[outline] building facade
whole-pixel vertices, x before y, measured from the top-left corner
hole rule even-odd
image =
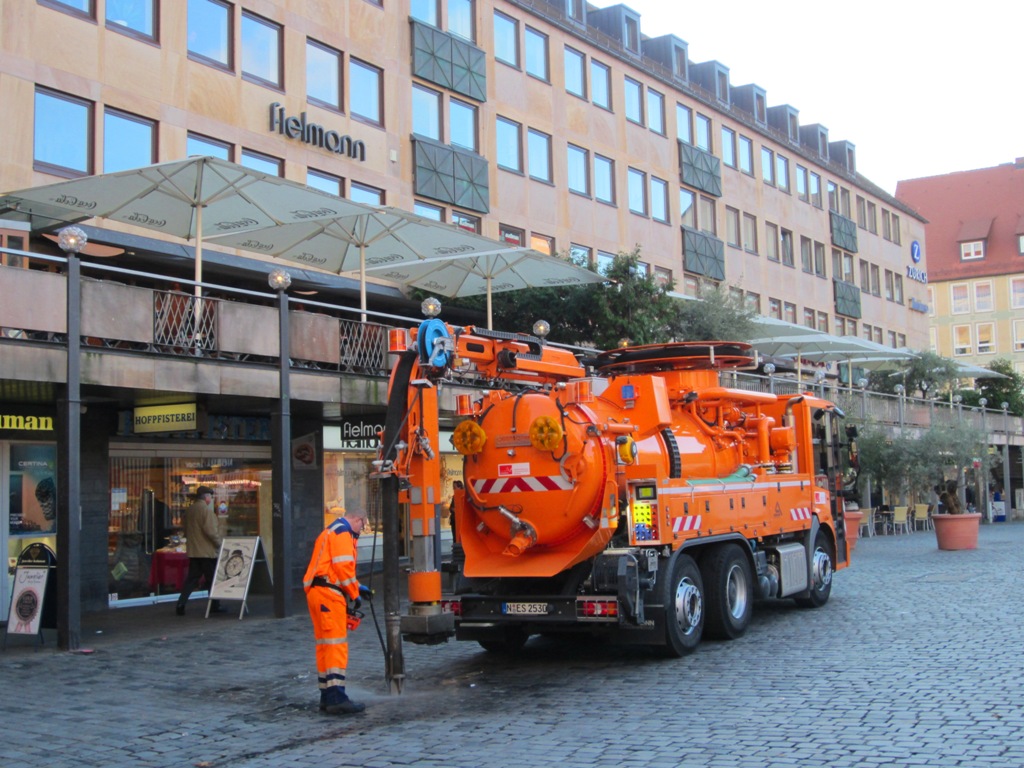
[[[673,34],[645,35],[638,15],[623,4],[602,8],[577,0],[1,0],[0,95],[10,117],[0,128],[0,192],[197,155],[213,155],[364,203],[392,205],[500,240],[586,260],[599,269],[618,253],[639,246],[643,268],[694,296],[705,282],[727,284],[759,313],[841,335],[854,334],[896,347],[927,344],[924,218],[858,173],[855,143],[832,139],[823,125],[802,125],[794,105],[769,105],[767,91],[755,84],[733,85],[724,63],[690,61],[686,42]],[[86,359],[83,414],[88,452],[82,492],[81,588],[87,608],[154,592],[152,553],[194,486],[213,483],[226,507],[227,531],[270,539],[271,421],[281,395],[275,378],[257,367],[280,349],[257,332],[278,322],[274,308],[218,300],[215,354],[186,361],[168,326],[152,324],[170,315],[183,292],[170,283],[160,285],[103,274],[81,289],[83,336],[102,347]],[[0,439],[3,490],[21,489],[3,542],[11,558],[26,539],[51,535],[60,522],[46,518],[44,468],[62,454],[59,406],[67,379],[58,351],[41,344],[66,334],[61,263],[46,233],[0,223],[6,296],[0,324],[9,333],[0,356],[0,400],[5,420]],[[323,339],[375,338],[311,302],[308,330],[302,370],[291,372],[295,440],[311,434],[317,473],[296,472],[294,558],[297,563],[322,524],[323,505],[350,498],[373,504],[360,482],[367,446],[326,440],[323,428],[380,418],[385,360],[353,365],[343,352],[316,346]],[[90,242],[110,249],[103,263],[177,275],[190,248],[153,239],[143,231],[101,221],[89,226]],[[199,415],[189,430],[138,431],[138,408],[191,405]],[[236,286],[263,282],[268,263],[222,253],[220,280]],[[355,307],[355,281],[306,271],[305,285],[327,301]],[[397,288],[380,285],[370,300],[374,309],[413,312]],[[136,307],[146,332],[117,326],[134,315],[108,307]],[[50,432],[25,427],[56,419]],[[353,450],[350,464],[332,453]]]
[[[898,182],[897,196],[927,219],[926,230],[929,255],[929,343],[932,350],[945,357],[985,366],[997,359],[1009,359],[1017,372],[1024,372],[1024,196],[1024,157],[999,166]]]

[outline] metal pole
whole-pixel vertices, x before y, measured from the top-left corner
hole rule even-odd
[[[1011,495],[1010,468],[1009,454],[1010,448],[1010,430],[1008,416],[1008,402],[1001,402],[1001,407],[1003,414],[1004,442],[1002,461],[1003,473],[1003,499],[1005,519],[1009,522],[1012,518],[1012,511],[1013,507]]]
[[[983,454],[981,458],[981,482],[977,484],[980,492],[983,518],[988,522],[992,523],[992,517],[991,506],[989,503],[989,482],[988,478],[989,470],[989,437],[987,432],[986,415],[987,398],[983,397],[979,399],[979,405],[981,409],[982,432],[985,440]]]
[[[291,616],[292,576],[292,540],[291,475],[290,352],[289,299],[285,286],[277,287],[279,298],[279,407],[273,419],[272,471],[273,479],[273,504],[272,519],[274,588],[273,592],[274,612],[276,617],[283,618]]]

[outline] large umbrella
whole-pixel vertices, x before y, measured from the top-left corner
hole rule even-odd
[[[793,324],[774,320],[769,335],[749,341],[753,348],[766,355],[781,357],[794,357],[797,361],[797,381],[802,379],[802,361],[814,355],[821,356],[829,354],[850,354],[863,353],[863,348],[856,337],[848,336],[840,337],[810,328],[802,328]],[[767,318],[758,318],[756,322],[761,323]]]
[[[84,177],[0,195],[0,217],[28,221],[34,230],[50,228],[61,222],[77,222],[92,218],[103,218],[195,241],[195,266],[196,296],[201,295],[203,239],[219,233],[243,231],[369,211],[369,207],[213,157],[201,156],[119,172]]]
[[[530,252],[462,229],[453,225],[422,217],[396,208],[382,207],[336,217],[213,236],[211,240],[221,245],[258,252],[319,269],[339,273],[360,273],[360,309],[366,310],[366,279],[368,271],[383,279],[408,285],[416,284],[411,276],[421,274],[428,264],[430,270],[454,260],[499,258]],[[529,287],[523,283],[502,289]],[[423,286],[430,290],[444,291],[433,286]],[[444,295],[469,295],[465,292]]]
[[[819,351],[809,350],[802,352],[802,359],[820,362],[833,361],[845,363],[848,368],[848,379],[852,383],[852,370],[854,366],[875,370],[894,367],[899,363],[914,359],[918,356],[908,349],[899,349],[885,346],[876,342],[854,336],[838,337],[846,343],[823,345],[825,348]]]
[[[496,252],[477,254],[454,253],[401,264],[374,267],[368,270],[385,279],[451,297],[486,294],[488,329],[493,326],[492,293],[538,287],[560,287],[603,282],[607,279],[596,272],[577,266],[571,262],[530,249],[517,248]]]

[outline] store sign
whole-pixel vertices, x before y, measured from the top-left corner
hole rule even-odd
[[[269,108],[270,112],[269,129],[282,135],[362,162],[366,161],[366,150],[364,141],[354,139],[348,135],[343,135],[333,130],[325,130],[323,126],[316,123],[307,122],[307,113],[303,111],[299,117],[287,116],[285,109],[279,102],[272,102]]]
[[[922,313],[927,313],[929,309],[927,304],[920,301],[916,299],[911,299],[910,304],[910,310]]]
[[[0,413],[0,430],[30,431],[34,432],[41,431],[52,432],[54,428],[53,418],[48,416],[43,416],[20,413]]]
[[[168,432],[185,432],[197,430],[197,408],[195,403],[140,407],[134,408],[133,419],[133,431],[137,434]]]
[[[925,284],[928,282],[927,273],[919,268],[912,266],[907,266],[906,270],[906,274],[908,278],[917,282]]]

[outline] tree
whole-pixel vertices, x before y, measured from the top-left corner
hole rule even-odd
[[[872,371],[869,377],[869,389],[877,392],[894,393],[896,385],[901,383],[905,386],[907,394],[911,396],[918,392],[925,398],[928,392],[937,392],[951,387],[959,375],[955,362],[930,351],[915,352],[916,358],[900,363],[896,370],[886,370]]]
[[[987,366],[989,370],[1002,374],[1006,378],[988,377],[977,379],[976,388],[982,396],[988,398],[988,408],[1001,408],[1001,402],[1008,402],[1008,412],[1020,416],[1024,415],[1024,375],[1016,371],[1011,361],[1002,357],[992,362]]]

